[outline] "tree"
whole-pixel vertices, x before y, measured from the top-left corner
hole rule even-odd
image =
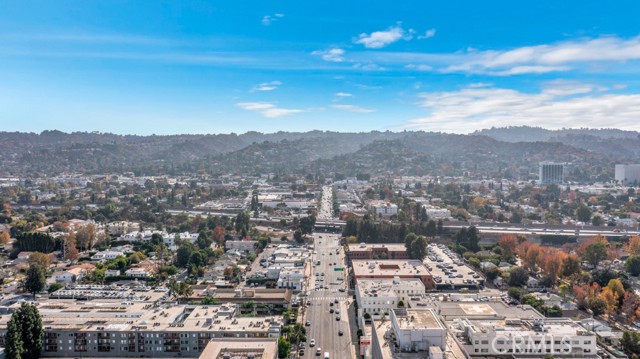
[[[80,248],[84,251],[92,248],[95,242],[96,238],[96,230],[94,224],[89,224],[82,227],[77,231],[76,236],[77,241]]]
[[[605,312],[609,314],[613,313],[617,310],[618,300],[618,295],[612,291],[609,287],[605,287],[600,294],[598,298],[604,302],[606,306],[605,307]]]
[[[633,291],[629,291],[624,293],[624,297],[620,309],[621,313],[625,316],[627,323],[633,323],[640,315],[640,297]]]
[[[25,302],[23,302],[19,308],[13,313],[7,327],[7,333],[5,339],[5,351],[7,359],[29,359],[33,358],[36,359],[40,357],[40,353],[42,349],[42,339],[44,332],[40,315],[36,306]]]
[[[34,299],[36,293],[43,291],[46,287],[46,277],[44,269],[38,265],[31,264],[26,273],[24,284],[24,288],[34,296]]]
[[[76,236],[74,232],[70,231],[66,236],[64,241],[65,245],[64,246],[64,259],[72,261],[76,261],[79,257],[79,253],[77,247],[77,243]]]
[[[302,231],[299,229],[297,229],[294,233],[294,238],[296,242],[300,244],[304,243],[304,240]]]
[[[3,230],[5,231],[0,232],[0,245],[5,245],[9,243],[10,241],[10,235],[8,230]]]
[[[527,269],[533,271],[537,271],[538,259],[541,252],[541,249],[539,244],[526,241],[517,246],[517,251],[523,265]]]
[[[237,233],[248,232],[249,226],[250,217],[248,213],[246,212],[240,212],[236,217],[235,222],[235,226],[234,226]]]
[[[607,286],[618,298],[622,299],[625,293],[624,285],[623,284],[621,280],[616,278],[617,279],[612,279],[608,282]]]
[[[626,259],[625,263],[625,268],[628,273],[633,276],[637,276],[640,275],[640,256],[636,255],[631,256]]]
[[[594,316],[599,316],[603,314],[607,311],[607,302],[605,302],[602,298],[598,297],[589,302],[589,308],[592,312]]]
[[[7,331],[5,335],[5,353],[7,359],[21,359],[24,351],[24,345],[19,325],[16,318],[13,314],[7,325]]]
[[[299,228],[302,232],[304,235],[312,233],[315,225],[316,220],[316,216],[311,215],[300,219],[300,224]]]
[[[562,300],[566,300],[566,296],[569,294],[570,290],[570,289],[568,285],[563,283],[563,284],[560,285],[558,289],[558,294],[564,299]]]
[[[225,229],[221,226],[216,226],[213,230],[212,238],[215,243],[220,247],[224,246],[225,239],[224,234],[225,236]]]
[[[632,353],[637,354],[635,353],[640,353],[640,332],[635,331],[631,331],[625,330],[621,339],[620,343],[626,352]]]
[[[28,261],[29,265],[33,265],[38,266],[43,269],[45,273],[47,272],[51,263],[50,257],[46,254],[39,252],[34,252],[29,255]]]
[[[278,358],[283,359],[288,358],[289,354],[290,354],[291,346],[290,342],[283,336],[281,336],[278,340]]]
[[[604,225],[605,222],[603,218],[599,215],[594,215],[591,221],[593,226],[600,226]]]
[[[411,246],[411,244],[418,236],[414,233],[410,233],[405,236],[404,241],[405,247],[407,251],[409,251]]]
[[[591,219],[592,212],[590,208],[587,206],[583,204],[581,204],[576,210],[576,214],[577,220],[581,222],[588,223]]]
[[[527,283],[529,276],[529,274],[526,269],[525,269],[521,267],[517,267],[509,271],[508,285],[514,287],[523,287]]]
[[[640,236],[632,236],[629,240],[628,244],[625,247],[625,249],[630,256],[636,256],[640,255]]]
[[[427,252],[426,248],[427,242],[424,236],[419,236],[411,242],[410,247],[409,256],[413,259],[418,259],[422,261],[426,256]]]
[[[502,250],[502,256],[507,259],[512,257],[515,254],[516,248],[518,244],[517,239],[514,235],[510,234],[505,234],[500,237],[498,244]]]
[[[587,262],[594,268],[596,268],[599,262],[603,260],[607,259],[608,255],[607,246],[608,248],[608,241],[602,236],[597,236],[593,238],[582,243],[582,244],[579,248],[582,258]]]
[[[580,272],[580,261],[578,257],[574,254],[570,254],[565,258],[564,259],[562,265],[562,273],[563,277],[569,277]]]
[[[558,251],[554,249],[543,251],[543,254],[541,258],[541,266],[545,275],[550,279],[553,285],[560,275],[562,270],[562,265],[567,254],[564,252]]]

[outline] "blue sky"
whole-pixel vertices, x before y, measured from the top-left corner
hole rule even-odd
[[[0,130],[38,132],[48,129],[109,132],[127,134],[226,133],[322,130],[347,131],[421,130],[466,133],[493,126],[530,125],[551,128],[574,127],[615,127],[640,131],[640,28],[637,24],[638,1],[414,1],[116,1],[8,1],[0,0]]]

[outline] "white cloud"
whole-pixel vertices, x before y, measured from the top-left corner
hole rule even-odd
[[[467,86],[470,88],[479,88],[486,87],[490,87],[494,84],[488,83],[479,82],[477,83],[472,83]]]
[[[335,96],[340,97],[350,97],[353,95],[349,93],[339,92],[335,94]]]
[[[245,102],[243,103],[237,103],[236,106],[243,109],[257,112],[264,116],[268,118],[277,118],[297,113],[303,112],[303,110],[297,109],[289,109],[276,107],[276,105],[272,103],[266,102]]]
[[[376,31],[369,34],[361,33],[357,38],[353,40],[354,43],[363,45],[367,48],[375,48],[373,49],[381,48],[398,41],[402,39],[409,40],[413,37],[414,30],[410,29],[407,31],[403,30],[400,26],[395,26],[383,31]]]
[[[312,55],[321,56],[322,59],[329,62],[343,62],[344,60],[344,56],[345,52],[343,49],[337,48],[333,48],[328,50],[322,50],[314,51],[313,50]]]
[[[426,39],[434,37],[436,34],[436,29],[432,29],[434,28],[427,30],[424,34],[417,37],[419,40],[422,39]]]
[[[551,44],[521,47],[510,50],[500,51],[491,50],[487,51],[468,50],[463,61],[451,65],[443,69],[443,72],[458,72],[488,74],[503,76],[533,73],[537,74],[570,70],[579,65],[607,62],[620,63],[630,61],[640,60],[640,36],[628,39],[623,39],[616,37],[606,37],[568,41]]]
[[[258,84],[253,87],[251,91],[269,91],[276,90],[282,83],[279,81],[270,81],[272,82],[267,82]]]
[[[261,21],[262,25],[267,26],[271,25],[271,23],[276,21],[279,19],[284,17],[284,14],[280,13],[277,13],[273,15],[265,15],[262,19]]]
[[[637,122],[640,117],[640,94],[612,94],[604,92],[601,87],[585,84],[573,83],[574,91],[569,82],[552,82],[537,93],[527,93],[505,88],[465,88],[458,91],[425,93],[420,95],[421,100],[419,105],[427,110],[427,116],[410,120],[404,127],[415,129],[466,133],[483,128],[506,126],[532,125],[555,129],[565,127],[591,127],[595,128],[610,127],[633,130],[637,130]]]
[[[432,66],[423,64],[415,65],[417,64],[407,64],[409,65],[405,65],[405,68],[410,70],[425,71],[430,71],[434,68]]]
[[[352,66],[353,68],[362,70],[367,71],[385,71],[386,69],[375,63],[369,62],[367,63],[356,63]]]
[[[331,105],[331,107],[337,109],[350,112],[359,113],[369,113],[377,111],[374,109],[364,108],[359,106],[353,105],[347,105],[345,104],[341,105],[337,104],[335,105]]]

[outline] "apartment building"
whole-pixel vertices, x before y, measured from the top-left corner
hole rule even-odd
[[[393,243],[383,244],[374,244],[361,243],[357,244],[349,244],[347,255],[349,260],[364,259],[410,259],[405,247],[404,244]]]
[[[165,300],[170,299],[164,290],[138,290],[120,293],[107,299],[101,298],[86,301],[66,300],[49,300],[37,303],[42,318],[45,333],[42,352],[42,357],[110,357],[175,357],[198,358],[210,341],[217,338],[230,339],[278,339],[283,319],[279,316],[251,317],[240,316],[239,305],[231,304],[211,306],[189,305],[178,305],[174,302]],[[0,337],[5,335],[10,314],[0,316]]]

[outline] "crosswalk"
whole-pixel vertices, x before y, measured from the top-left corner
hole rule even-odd
[[[333,301],[337,299],[337,300],[342,301],[342,300],[349,299],[345,296],[313,296],[306,299],[312,302],[325,301]]]

